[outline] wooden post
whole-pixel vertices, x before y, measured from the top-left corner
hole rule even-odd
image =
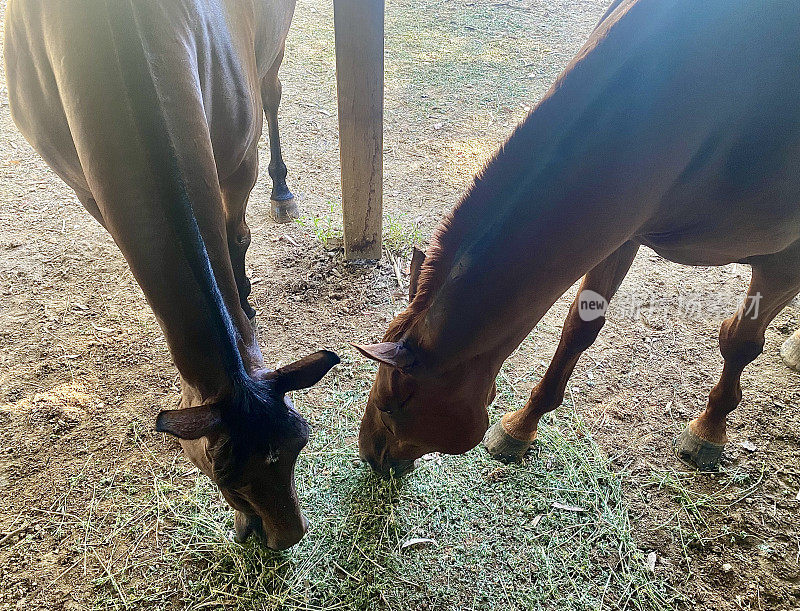
[[[382,179],[384,52],[384,0],[334,0],[334,13],[337,86],[345,259],[379,259],[381,255],[382,221]]]

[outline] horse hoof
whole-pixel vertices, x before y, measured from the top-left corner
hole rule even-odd
[[[800,371],[800,330],[798,330],[789,338],[784,342],[780,350],[780,354],[785,364],[790,368],[797,371]]]
[[[512,437],[506,432],[502,424],[502,420],[499,420],[487,430],[483,440],[483,445],[493,458],[505,463],[516,462],[520,462],[532,444],[532,442],[519,440]]]
[[[270,215],[273,221],[277,223],[285,223],[290,222],[295,219],[299,218],[299,210],[296,202],[294,198],[293,198],[282,201],[270,200]]]
[[[725,444],[714,443],[701,438],[691,430],[690,424],[675,441],[674,447],[677,458],[692,468],[702,471],[709,471],[716,470],[719,464]]]

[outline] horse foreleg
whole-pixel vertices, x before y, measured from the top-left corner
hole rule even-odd
[[[251,241],[251,233],[245,219],[246,205],[251,191],[256,181],[258,172],[258,153],[255,146],[233,175],[220,182],[225,211],[227,241],[230,258],[241,306],[248,318],[252,321],[257,314],[248,301],[251,290],[251,284],[245,270],[245,256]]]
[[[270,212],[274,221],[281,223],[287,222],[299,216],[298,209],[293,195],[286,184],[287,169],[282,156],[278,126],[278,110],[281,98],[282,86],[278,76],[278,70],[283,58],[283,49],[270,70],[263,79],[261,85],[262,102],[267,121],[269,143],[270,149],[270,160],[268,171],[273,183]]]
[[[742,397],[740,377],[745,367],[763,352],[766,328],[773,319],[794,297],[800,289],[800,243],[794,249],[754,261],[751,282],[746,298],[736,314],[722,323],[719,339],[720,351],[724,360],[723,370],[719,381],[710,392],[707,407],[701,415],[690,423],[676,442],[676,451],[680,459],[702,470],[714,469],[718,464],[727,440],[726,427],[726,416],[736,408]]]
[[[520,460],[535,439],[539,421],[543,415],[557,407],[562,403],[567,382],[581,354],[592,345],[605,321],[604,315],[589,320],[582,317],[579,306],[581,294],[588,290],[600,294],[608,303],[616,292],[634,260],[639,245],[629,241],[586,274],[568,313],[557,350],[545,374],[533,390],[530,398],[522,409],[508,413],[487,431],[483,442],[488,451],[496,458],[503,461]]]

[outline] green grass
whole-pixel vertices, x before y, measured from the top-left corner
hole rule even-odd
[[[394,254],[403,256],[410,255],[412,247],[422,243],[423,237],[420,231],[420,225],[417,220],[411,221],[410,216],[405,213],[394,214],[385,213],[383,217],[383,246]],[[309,232],[325,247],[340,246],[343,238],[341,204],[328,201],[329,212],[324,215],[305,214],[300,217],[295,222]]]
[[[443,111],[449,121],[455,122],[492,112],[520,111],[524,105],[537,98],[550,86],[550,80],[542,81],[540,72],[553,50],[543,41],[542,16],[534,11],[512,9],[502,2],[443,2],[436,0],[389,0],[386,4],[385,80],[387,113],[400,112],[412,123]],[[282,74],[301,73],[310,75],[307,85],[316,92],[310,99],[323,100],[328,113],[335,113],[334,40],[332,4],[316,0],[299,0],[288,40]],[[584,40],[574,40],[575,51]]]
[[[676,596],[646,568],[643,554],[636,547],[623,493],[624,474],[615,473],[580,421],[564,413],[542,429],[535,449],[522,465],[500,466],[479,447],[463,456],[436,456],[422,462],[415,472],[401,481],[379,479],[357,462],[354,439],[373,369],[371,365],[346,359],[328,381],[323,400],[318,390],[297,395],[296,402],[314,427],[310,446],[301,454],[297,476],[300,499],[313,527],[302,542],[285,553],[270,552],[251,542],[243,546],[231,542],[232,514],[208,479],[191,471],[188,461],[157,459],[134,426],[131,433],[138,451],[151,468],[121,469],[106,481],[97,483],[91,504],[69,528],[79,531],[83,560],[100,567],[94,582],[98,608],[124,608],[347,609],[671,609]],[[415,537],[434,539],[436,544],[401,549],[403,542]],[[500,399],[512,393],[501,375]],[[554,503],[582,510],[561,510]]]
[[[552,50],[531,35],[539,24],[535,12],[510,10],[501,3],[476,2],[470,3],[422,0],[387,1],[386,24],[386,77],[389,106],[412,100],[418,112],[435,113],[447,108],[446,119],[452,122],[491,112],[505,111],[531,98],[532,91],[538,86],[538,66]],[[425,83],[425,95],[421,96],[419,83]]]
[[[408,214],[402,213],[395,215],[388,213],[384,215],[383,224],[383,239],[384,247],[396,254],[405,256],[410,255],[413,246],[418,246],[423,242],[423,237],[420,231],[420,224],[419,220],[412,220]]]
[[[341,204],[337,204],[331,201],[328,201],[329,214],[323,216],[304,214],[294,221],[302,227],[313,234],[317,241],[326,247],[330,245],[335,241],[341,242],[343,236],[343,232],[341,224],[342,213],[341,212]]]

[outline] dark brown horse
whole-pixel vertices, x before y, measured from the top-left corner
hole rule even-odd
[[[297,455],[309,439],[307,423],[286,398],[284,393],[316,383],[339,360],[333,352],[319,352],[273,373],[266,368],[248,316],[255,315],[247,300],[250,289],[243,262],[251,235],[244,218],[247,199],[256,179],[263,110],[267,113],[272,153],[273,197],[285,213],[290,202],[278,140],[276,114],[281,89],[277,76],[295,0],[169,0],[10,0],[7,8],[4,49],[12,115],[20,130],[117,242],[160,323],[182,381],[182,409],[160,412],[156,428],[179,437],[187,456],[216,483],[236,513],[236,529],[240,540],[254,530],[263,533],[270,548],[285,548],[299,541],[307,527],[296,497],[293,474]]]
[[[494,396],[494,380],[502,364],[553,303],[582,275],[581,293],[610,301],[642,244],[673,261],[693,265],[751,264],[752,280],[743,308],[722,324],[719,343],[725,367],[703,413],[691,422],[677,443],[680,456],[704,469],[716,464],[726,441],[726,417],[741,400],[740,373],[762,351],[766,326],[800,288],[800,3],[716,0],[629,0],[616,3],[547,94],[480,174],[460,204],[435,232],[427,258],[417,255],[412,266],[411,304],[390,326],[381,344],[360,347],[361,352],[381,363],[362,420],[359,443],[362,456],[380,471],[406,469],[414,459],[430,451],[460,453],[480,443],[488,424],[486,408]],[[569,312],[555,357],[523,409],[505,415],[484,437],[490,453],[505,459],[519,458],[534,440],[541,416],[561,404],[566,383],[581,353],[594,342],[605,317],[582,316],[578,299]]]

